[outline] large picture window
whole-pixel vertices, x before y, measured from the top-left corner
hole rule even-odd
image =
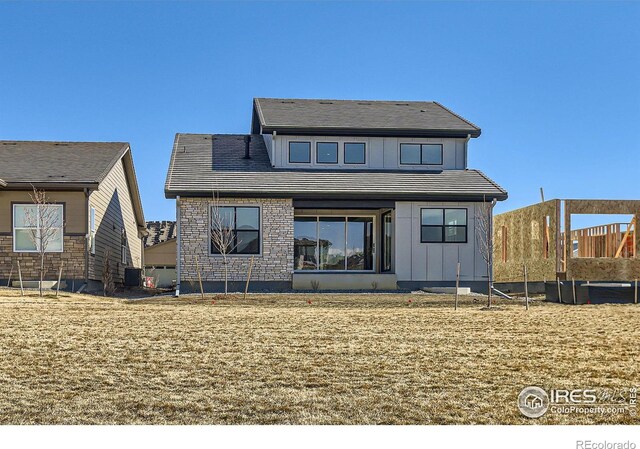
[[[351,270],[356,271],[368,271],[373,270],[373,243],[374,239],[373,222],[373,217],[315,216],[301,216],[294,219],[294,270],[337,271]]]
[[[63,252],[63,205],[53,204],[42,205],[28,204],[14,204],[13,211],[13,248],[14,252],[39,252],[41,243],[45,245],[44,252]]]
[[[467,243],[467,209],[455,208],[448,209],[440,208],[423,208],[421,211],[421,243]]]
[[[440,144],[414,144],[402,143],[400,146],[400,163],[404,165],[442,165],[443,161],[443,146]]]
[[[227,250],[227,254],[260,254],[260,207],[254,207],[219,206],[219,213],[221,217],[222,226],[226,229],[233,231],[234,240],[229,246]],[[220,254],[220,248],[217,248],[213,241],[211,241],[211,250],[212,254]],[[212,208],[212,217],[213,215],[213,206]]]

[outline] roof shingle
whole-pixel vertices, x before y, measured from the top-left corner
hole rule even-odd
[[[313,134],[372,135],[456,136],[479,136],[481,132],[480,128],[437,102],[417,101],[366,101],[257,98],[254,101],[254,116],[253,133],[270,133],[274,131],[281,133],[304,133],[312,130]]]
[[[38,141],[0,141],[0,176],[7,184],[22,183],[88,184],[99,183],[106,175],[116,161],[120,159],[129,147],[129,143],[117,142],[60,142]]]
[[[165,196],[172,199],[178,195],[209,196],[215,189],[220,195],[255,196],[271,196],[297,198],[382,198],[449,199],[490,198],[507,199],[507,192],[485,176],[482,172],[474,170],[412,171],[390,170],[350,170],[284,169],[271,167],[262,135],[253,135],[251,142],[251,159],[244,159],[244,135],[177,134],[165,186]]]

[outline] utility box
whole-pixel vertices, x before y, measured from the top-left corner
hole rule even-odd
[[[125,286],[130,287],[140,287],[142,278],[142,269],[138,268],[125,268],[125,277],[124,282]]]

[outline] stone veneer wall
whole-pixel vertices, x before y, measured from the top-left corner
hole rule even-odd
[[[84,270],[85,264],[85,236],[68,236],[64,235],[63,240],[63,253],[45,253],[45,280],[52,280],[57,279],[61,261],[64,262],[62,275],[62,279],[79,279],[84,280],[85,276]],[[38,253],[19,253],[13,252],[13,244],[12,235],[1,235],[0,240],[0,279],[8,279],[13,263],[13,270],[12,279],[18,279],[17,266],[17,261],[20,261],[23,280],[38,280],[40,257]]]
[[[262,253],[254,257],[251,281],[291,281],[293,269],[294,221],[294,211],[291,199],[268,199],[244,198],[240,199],[227,198],[219,200],[221,204],[238,205],[261,205],[261,237]],[[180,198],[180,208],[181,280],[189,282],[197,282],[196,261],[197,256],[203,281],[224,281],[224,267],[221,257],[210,255],[209,242],[209,209],[213,200],[207,198]],[[250,256],[229,255],[228,281],[242,281],[246,280]]]

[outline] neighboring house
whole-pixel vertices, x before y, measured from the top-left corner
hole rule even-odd
[[[148,235],[144,238],[144,246],[145,276],[153,278],[154,286],[164,288],[171,287],[175,285],[177,279],[176,274],[176,241],[177,229],[175,221],[149,221],[147,224]]]
[[[123,283],[125,267],[143,267],[142,237],[147,233],[129,143],[14,141],[0,141],[0,216],[0,280],[5,286],[11,273],[13,281],[17,279],[17,262],[20,261],[23,280],[38,280],[39,254],[30,236],[32,232],[24,218],[27,210],[34,207],[30,195],[35,187],[45,191],[52,208],[59,214],[60,230],[48,245],[45,266],[45,280],[56,280],[61,263],[63,267],[62,277],[67,283],[68,288],[78,288],[87,283],[90,290],[100,288],[105,254],[109,252],[116,284]]]
[[[461,285],[481,289],[486,288],[486,267],[474,239],[476,205],[480,202],[507,199],[507,192],[477,170],[467,169],[468,140],[480,136],[479,128],[436,102],[254,99],[251,135],[176,134],[165,189],[166,198],[176,198],[178,229],[178,275],[182,291],[195,289],[199,271],[206,289],[220,290],[224,274],[222,259],[210,239],[212,192],[216,191],[237,236],[237,246],[229,262],[229,274],[233,289],[244,288],[250,257],[254,258],[251,283],[252,290],[327,289],[386,289],[454,285],[457,261],[461,263]]]

